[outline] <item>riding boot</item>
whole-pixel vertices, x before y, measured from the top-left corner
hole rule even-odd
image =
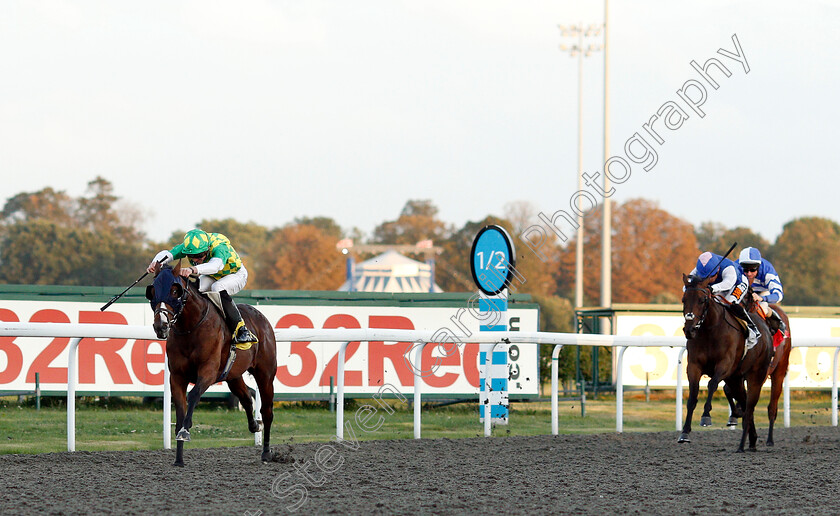
[[[784,322],[781,318],[776,311],[771,309],[771,313],[770,318],[774,320],[778,323],[778,329],[773,336],[773,351],[783,342],[787,335],[787,328]]]
[[[771,309],[771,313],[770,317],[775,320],[776,320],[779,326],[779,330],[782,334],[786,334],[787,330],[786,325],[782,319],[775,310]]]
[[[731,312],[737,317],[747,323],[749,334],[746,343],[746,348],[751,349],[757,342],[761,335],[757,327],[747,313],[743,306],[737,303],[734,303],[729,306]]]
[[[236,305],[230,296],[227,291],[221,290],[220,296],[224,310],[227,324],[233,336],[232,340],[238,349],[243,350],[249,349],[251,345],[257,343],[258,340],[247,327]]]

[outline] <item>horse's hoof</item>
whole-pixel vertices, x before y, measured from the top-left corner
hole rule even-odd
[[[732,416],[728,419],[727,423],[727,427],[735,427],[738,425],[738,421],[736,417]]]
[[[678,440],[678,443],[689,443],[691,442],[689,437],[688,434],[684,434],[686,433],[682,434]]]
[[[184,428],[181,428],[176,435],[176,441],[190,442],[191,438],[189,431]]]
[[[703,427],[708,427],[712,426],[712,420],[711,416],[702,416],[700,422],[700,426]]]
[[[261,456],[261,460],[263,463],[267,463],[272,461],[273,457],[273,454],[269,451],[265,451],[267,452],[263,452]]]
[[[774,442],[772,441],[768,441],[765,446],[772,447],[774,446]]]
[[[740,449],[737,449],[735,453],[744,453],[744,449],[742,448],[738,448]]]
[[[184,467],[184,463],[183,462],[179,462],[175,461],[177,462],[173,463],[173,466],[182,467]]]

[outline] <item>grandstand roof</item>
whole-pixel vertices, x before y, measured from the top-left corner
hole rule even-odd
[[[414,260],[400,254],[392,249],[371,259],[355,264],[352,280],[353,286],[352,291],[367,292],[408,292],[412,293],[429,292],[444,292],[437,284],[432,285],[432,270],[429,264]],[[350,281],[346,281],[338,290],[343,291],[350,291]]]

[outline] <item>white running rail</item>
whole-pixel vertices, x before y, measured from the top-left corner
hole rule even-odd
[[[685,339],[678,337],[590,335],[541,332],[494,332],[486,334],[477,333],[469,337],[469,343],[494,343],[503,342],[520,344],[553,345],[552,360],[552,410],[551,414],[552,434],[558,435],[558,375],[557,360],[562,346],[601,346],[619,348],[616,379],[616,432],[623,432],[623,381],[621,373],[623,366],[624,353],[628,347],[680,347],[680,366],[685,350]],[[67,408],[68,451],[75,451],[75,395],[78,378],[77,347],[82,338],[115,338],[157,340],[151,327],[106,324],[28,323],[14,323],[0,322],[0,336],[31,337],[69,337]],[[340,342],[337,377],[336,437],[343,438],[344,406],[344,368],[346,348],[350,341],[375,341],[410,342],[420,344],[415,348],[418,358],[424,345],[436,343],[433,337],[437,332],[419,330],[357,329],[283,329],[274,331],[277,341]],[[835,347],[833,370],[831,425],[838,425],[838,374],[840,351],[840,337],[795,339],[794,347]],[[164,367],[163,442],[166,449],[171,448],[171,398],[168,367]],[[418,376],[414,386],[414,437],[419,439],[421,434],[421,413],[422,377]],[[676,394],[676,430],[681,429],[683,385],[682,375],[678,375]],[[784,395],[784,424],[789,427],[789,385],[785,380]],[[485,435],[492,435],[487,423],[491,418],[485,418]],[[260,444],[260,433],[255,436],[255,443]]]

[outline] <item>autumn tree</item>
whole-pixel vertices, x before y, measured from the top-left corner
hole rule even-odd
[[[315,226],[307,224],[290,224],[274,231],[265,251],[256,260],[259,273],[257,283],[248,285],[252,288],[294,290],[338,290],[345,278],[345,258],[335,248],[338,238],[325,234],[323,230]]]
[[[722,223],[710,221],[706,221],[699,225],[695,232],[696,240],[697,238],[698,249],[705,250],[709,250],[714,249],[714,245],[719,241],[727,230],[726,226]]]
[[[785,294],[784,303],[794,305],[811,305],[834,306],[840,305],[840,291],[837,287],[840,281],[840,225],[829,219],[817,217],[802,217],[784,224],[783,230],[771,250],[773,264],[779,274],[783,284]]]
[[[682,287],[681,273],[690,271],[694,265],[699,252],[693,226],[659,208],[656,202],[643,199],[634,199],[613,207],[612,215],[612,302],[617,303],[647,303],[680,292]],[[600,296],[601,258],[601,205],[587,212],[584,218],[584,304],[597,305]],[[561,296],[573,291],[575,278],[575,240],[571,239],[559,254],[559,265],[558,286]]]
[[[318,216],[316,217],[299,217],[294,219],[294,224],[301,225],[306,225],[313,226],[321,230],[324,235],[337,240],[341,239],[344,235],[344,232],[335,220],[329,217]]]
[[[429,200],[409,200],[403,208],[398,218],[393,221],[384,222],[375,228],[372,242],[380,244],[414,244],[423,240],[430,240],[438,242],[446,238],[450,231],[446,224],[437,218],[438,210]]]
[[[0,259],[4,265],[0,273],[0,282],[32,284],[97,285],[119,285],[131,282],[146,265],[148,257],[144,234],[134,225],[136,218],[132,213],[131,223],[125,223],[110,182],[100,177],[88,183],[87,195],[76,199],[69,197],[66,193],[47,188],[37,192],[18,194],[8,199],[4,206],[0,223]]]
[[[746,247],[754,247],[759,249],[763,254],[769,251],[770,243],[759,234],[748,228],[740,226],[732,229],[726,229],[720,232],[713,240],[705,242],[705,247],[701,246],[698,237],[698,247],[701,251],[710,251],[721,255],[727,251],[734,242],[738,244],[728,258],[737,260],[739,251]]]

